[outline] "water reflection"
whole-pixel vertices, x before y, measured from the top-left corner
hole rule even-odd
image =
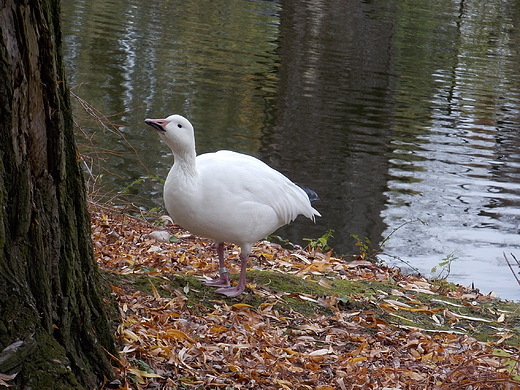
[[[324,216],[314,225],[302,220],[279,233],[295,242],[304,237],[319,237],[329,229],[336,230],[333,245],[339,253],[355,253],[353,234],[378,242],[405,221],[421,220],[428,224],[410,223],[397,230],[384,247],[387,261],[400,257],[426,272],[452,252],[460,258],[452,264],[452,280],[466,284],[473,282],[485,292],[494,290],[504,297],[520,299],[520,291],[502,258],[502,251],[520,253],[520,175],[519,132],[520,69],[519,2],[450,0],[369,2],[360,0],[303,1],[285,0],[279,2],[232,0],[170,2],[127,0],[120,2],[64,0],[65,51],[70,83],[76,93],[99,109],[115,127],[107,129],[88,121],[80,122],[102,161],[103,184],[106,191],[131,193],[131,200],[150,207],[162,205],[162,181],[172,161],[168,150],[142,123],[144,117],[180,113],[190,118],[196,128],[198,153],[226,148],[256,155],[297,181],[316,190],[323,200],[316,206]]]
[[[375,15],[386,18],[386,4],[368,4],[357,1],[331,1],[315,2],[285,1],[280,16],[280,38],[279,45],[280,63],[278,93],[275,103],[276,113],[272,126],[267,128],[262,151],[272,165],[279,167],[295,179],[317,189],[323,201],[317,206],[322,212],[323,217],[315,227],[305,222],[282,229],[281,234],[294,240],[302,237],[320,237],[328,227],[336,230],[333,246],[341,253],[353,253],[355,241],[349,234],[355,234],[378,242],[385,227],[380,215],[385,203],[383,192],[388,168],[387,147],[392,138],[392,101],[394,77],[391,73],[392,61],[390,48],[394,32],[392,23],[383,21]]]

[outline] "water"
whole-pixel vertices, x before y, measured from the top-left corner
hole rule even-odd
[[[317,191],[323,200],[315,205],[323,215],[315,225],[303,218],[277,232],[293,241],[321,236],[330,229],[336,230],[331,244],[339,254],[356,254],[354,234],[363,240],[368,237],[375,247],[391,234],[382,249],[384,261],[403,267],[406,262],[426,274],[444,259],[452,259],[449,280],[466,285],[473,283],[484,293],[492,291],[506,299],[520,299],[520,289],[504,259],[503,252],[520,257],[520,1],[389,1],[385,2],[304,0],[259,1],[232,0],[168,2],[131,0],[95,3],[78,0],[63,0],[63,17],[68,81],[74,93],[107,116],[103,128],[82,111],[77,100],[74,107],[81,127],[80,148],[102,194],[126,194],[125,200],[147,208],[162,207],[162,180],[173,162],[169,150],[143,122],[144,117],[163,117],[176,112],[189,118],[195,126],[198,153],[227,148],[257,156],[296,181]]]

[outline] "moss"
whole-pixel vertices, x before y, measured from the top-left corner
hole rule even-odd
[[[31,352],[27,356],[23,364],[24,368],[21,375],[16,378],[17,385],[22,388],[65,390],[76,389],[85,389],[78,382],[73,372],[70,367],[70,362],[66,356],[66,352],[60,344],[46,332],[39,332],[33,339],[26,342],[29,347],[30,344]]]
[[[248,270],[248,283],[258,289],[277,296],[275,307],[281,311],[295,311],[305,316],[330,315],[334,312],[332,308],[323,306],[316,302],[321,297],[337,296],[337,309],[348,311],[361,311],[365,314],[373,313],[373,317],[395,327],[403,326],[442,331],[456,331],[463,332],[482,341],[497,341],[504,332],[509,332],[511,337],[503,341],[507,345],[518,345],[520,341],[520,303],[506,302],[491,298],[487,298],[476,305],[463,301],[441,295],[409,291],[392,282],[384,282],[357,280],[326,279],[329,289],[318,282],[322,278],[306,279],[293,275],[267,271]],[[257,308],[267,300],[259,294],[246,293],[236,299],[227,299],[213,292],[216,289],[203,285],[196,276],[179,274],[158,276],[154,270],[147,274],[116,275],[107,273],[111,283],[131,292],[136,291],[149,295],[153,294],[152,283],[160,295],[164,297],[169,296],[174,289],[182,292],[186,285],[191,289],[186,296],[188,305],[204,305],[212,308],[216,301],[225,301],[246,303]],[[404,303],[409,302],[410,310],[385,308],[385,300],[396,300]],[[445,308],[459,316],[475,317],[481,320],[473,320],[461,318],[449,318],[449,314],[442,316]],[[431,317],[436,313],[445,319],[443,324],[436,323]],[[298,296],[303,295],[315,300],[302,299]],[[403,299],[403,294],[409,299]],[[236,280],[237,275],[231,277]],[[501,316],[506,314],[502,321]]]

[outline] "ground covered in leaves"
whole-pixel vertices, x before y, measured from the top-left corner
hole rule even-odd
[[[116,297],[120,318],[117,334],[121,355],[113,357],[118,375],[118,380],[106,384],[104,388],[135,389],[511,389],[520,388],[520,368],[518,343],[520,338],[520,307],[519,303],[505,302],[443,281],[433,282],[418,276],[405,276],[395,269],[375,265],[361,258],[349,262],[331,255],[299,249],[289,250],[268,242],[260,242],[255,246],[249,269],[247,290],[241,297],[230,299],[213,293],[214,289],[203,285],[199,279],[216,276],[218,264],[212,241],[191,235],[163,218],[162,226],[105,207],[93,205],[91,210],[96,258]],[[238,248],[227,246],[228,267],[233,275],[239,271]]]

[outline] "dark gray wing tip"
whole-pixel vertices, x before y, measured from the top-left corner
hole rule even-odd
[[[315,191],[304,186],[297,184],[300,188],[304,190],[308,197],[311,203],[315,201],[317,201],[321,200],[318,195]]]

